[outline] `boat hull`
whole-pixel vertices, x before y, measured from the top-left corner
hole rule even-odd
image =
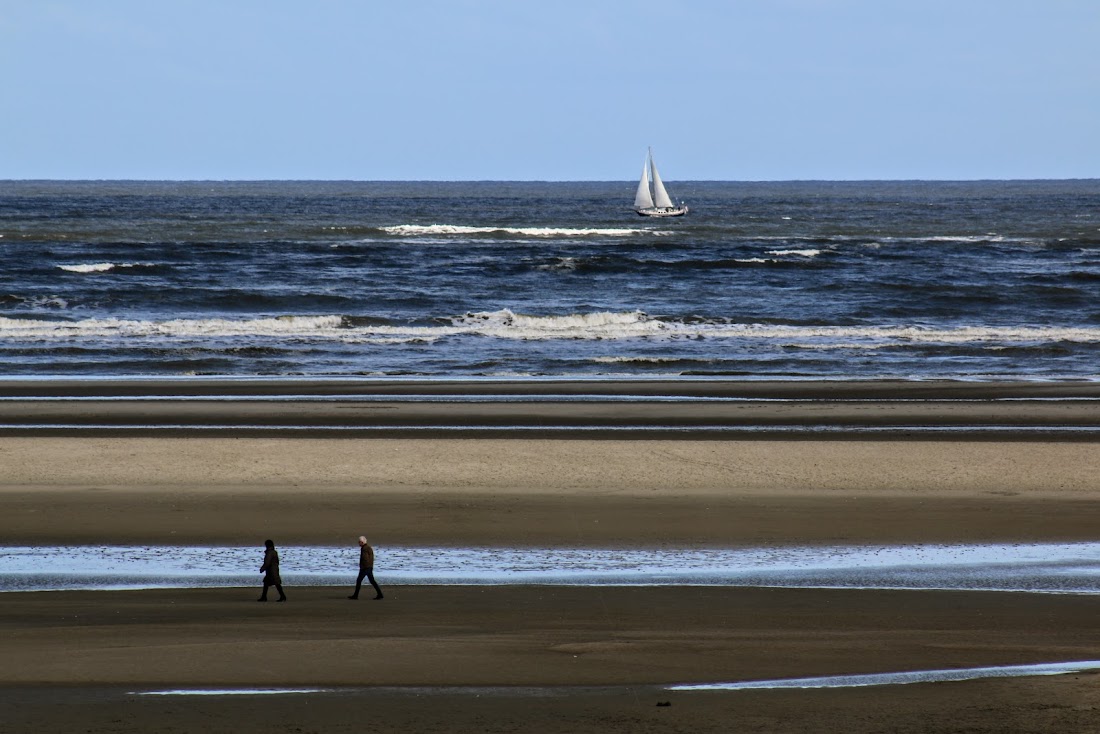
[[[690,209],[686,206],[678,207],[656,207],[636,208],[635,211],[638,215],[650,217],[676,217],[685,215]]]

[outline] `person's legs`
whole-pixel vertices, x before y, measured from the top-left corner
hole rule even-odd
[[[352,599],[357,599],[358,597],[363,579],[368,575],[368,571],[364,570],[361,570],[357,577],[355,589],[352,595],[347,598]]]
[[[276,600],[280,602],[286,601],[287,598],[281,585],[282,584],[276,584],[275,586],[279,594],[279,598]]]
[[[365,573],[371,584],[376,591],[376,595],[375,599],[382,599],[383,595],[382,591],[376,581],[371,570],[367,570]],[[360,580],[360,582],[362,578],[362,574]],[[357,592],[358,594],[358,587]]]
[[[267,597],[269,585],[264,583],[262,593],[260,597],[257,601],[262,602],[267,602]]]

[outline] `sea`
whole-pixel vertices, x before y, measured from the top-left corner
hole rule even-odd
[[[0,375],[7,377],[244,376],[276,377],[575,378],[723,377],[733,379],[1096,380],[1100,363],[1100,180],[954,182],[669,182],[669,190],[692,208],[682,219],[642,219],[631,210],[636,182],[111,182],[0,181]]]

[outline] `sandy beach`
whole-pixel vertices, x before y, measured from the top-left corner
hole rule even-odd
[[[292,730],[323,731],[593,731],[938,732],[1095,731],[1100,721],[1100,677],[1090,673],[862,688],[693,692],[666,690],[670,684],[1100,660],[1100,599],[1092,595],[697,587],[390,587],[382,602],[349,602],[342,588],[293,588],[289,604],[255,604],[256,588],[8,593],[0,597],[0,731]],[[1100,455],[1086,433],[1062,440],[1040,430],[1051,425],[1091,426],[1100,416],[1088,385],[1045,387],[920,385],[918,395],[867,385],[799,385],[798,402],[757,402],[750,409],[787,424],[894,425],[897,432],[860,437],[841,431],[814,437],[679,434],[674,438],[563,430],[549,436],[381,433],[374,437],[328,431],[328,417],[297,433],[262,434],[229,428],[165,435],[157,429],[195,408],[192,402],[117,400],[135,385],[75,386],[83,398],[99,390],[109,401],[43,403],[44,392],[4,386],[6,418],[86,412],[91,427],[58,432],[10,419],[0,436],[0,534],[5,545],[216,544],[260,548],[266,536],[282,544],[350,545],[363,532],[378,546],[686,547],[1094,540],[1100,500]],[[499,402],[488,405],[503,420],[535,415],[556,425],[599,426],[610,417],[634,425],[690,420],[692,413],[629,400],[598,404]],[[325,691],[270,696],[142,696],[151,689],[257,687],[321,688]],[[302,402],[260,403],[274,425],[300,423]],[[928,424],[962,427],[942,438],[903,433],[917,413]],[[219,399],[216,420],[258,411],[256,403]],[[1023,421],[1037,428],[994,440],[981,427]],[[763,420],[707,405],[727,426]],[[445,414],[439,403],[414,403],[389,410]],[[102,427],[123,410],[127,431]],[[776,393],[749,386],[755,400],[776,400]],[[357,410],[378,414],[385,403],[368,402]],[[550,390],[589,394],[600,385]],[[745,386],[711,385],[736,395]]]

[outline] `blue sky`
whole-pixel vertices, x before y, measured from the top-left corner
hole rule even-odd
[[[93,179],[628,180],[640,171],[645,148],[651,145],[667,180],[1100,178],[1100,3],[1096,0],[651,0],[292,0],[0,0],[0,68],[4,69],[0,113],[0,179],[43,178]]]

